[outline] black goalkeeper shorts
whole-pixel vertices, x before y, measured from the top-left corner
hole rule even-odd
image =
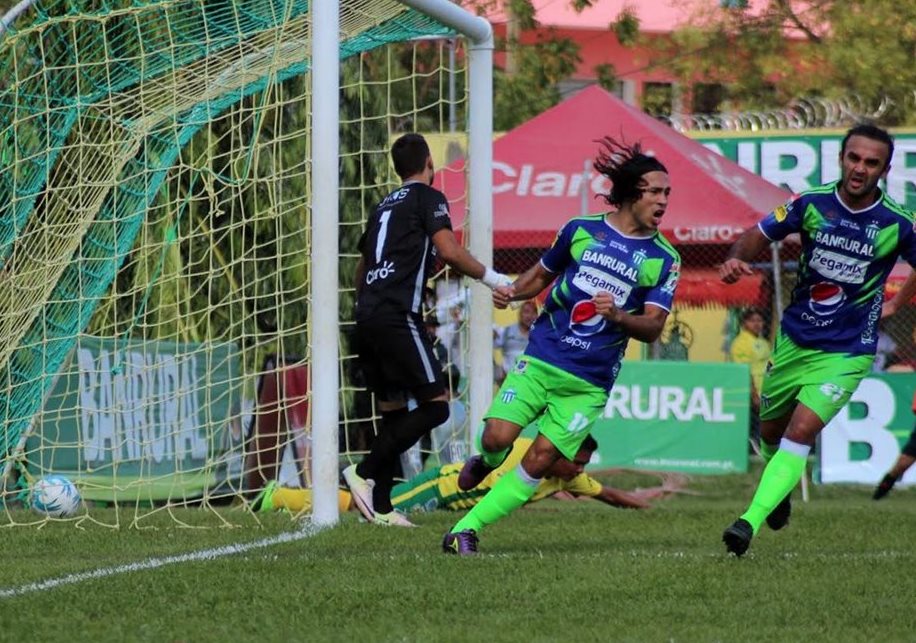
[[[433,343],[419,317],[406,314],[402,317],[374,318],[357,322],[354,337],[354,348],[369,387],[380,400],[395,402],[405,400],[408,394],[419,402],[430,400],[445,393],[446,382],[441,365],[433,350]]]

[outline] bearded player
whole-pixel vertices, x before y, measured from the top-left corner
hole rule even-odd
[[[851,128],[843,139],[839,158],[841,174],[839,181],[809,190],[775,210],[736,240],[719,272],[724,283],[732,283],[753,272],[747,262],[754,260],[771,241],[784,239],[789,233],[800,233],[801,243],[798,278],[790,305],[785,309],[760,396],[761,454],[767,463],[750,506],[722,535],[727,550],[737,556],[743,555],[764,522],[775,531],[787,525],[791,511],[790,493],[804,473],[808,455],[822,429],[841,410],[864,377],[870,372],[876,349],[886,279],[901,254],[911,265],[916,265],[916,236],[913,229],[913,214],[900,207],[878,185],[887,176],[894,150],[893,138],[884,130],[867,123]]]

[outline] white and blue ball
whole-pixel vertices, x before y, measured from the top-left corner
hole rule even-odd
[[[38,514],[53,518],[67,518],[75,515],[80,507],[81,497],[79,491],[72,481],[63,475],[51,474],[41,478],[33,484],[30,494],[30,500],[31,508]]]

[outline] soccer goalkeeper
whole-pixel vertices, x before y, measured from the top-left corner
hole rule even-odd
[[[504,463],[490,474],[475,488],[467,491],[460,489],[457,483],[462,464],[448,464],[422,473],[393,487],[392,501],[396,510],[406,513],[417,511],[430,511],[438,509],[461,510],[473,507],[505,473],[518,465],[533,440],[519,437]],[[615,507],[641,509],[649,507],[648,500],[663,496],[668,490],[663,486],[631,493],[605,486],[584,472],[584,468],[590,460],[598,445],[592,437],[588,436],[574,459],[561,458],[554,463],[528,502],[534,502],[559,494],[570,494],[577,497],[590,497]],[[287,510],[297,514],[311,510],[311,491],[307,489],[282,488],[272,481],[254,502],[253,511]],[[339,506],[341,511],[356,509],[349,491],[339,490]]]

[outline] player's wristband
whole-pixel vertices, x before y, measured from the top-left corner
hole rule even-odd
[[[487,286],[492,290],[498,287],[511,285],[512,281],[509,277],[501,273],[499,273],[490,268],[486,268],[484,275],[480,278],[480,282]]]

